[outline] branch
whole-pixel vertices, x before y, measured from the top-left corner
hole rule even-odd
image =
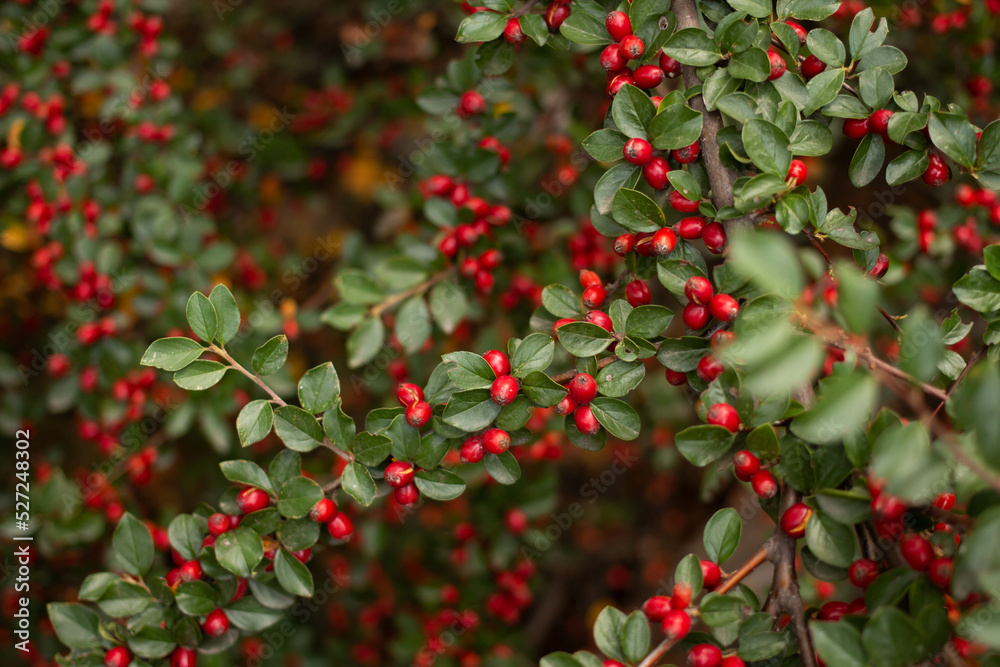
[[[723,164],[720,157],[717,135],[724,125],[721,115],[717,112],[709,112],[706,108],[702,96],[698,95],[690,100],[691,106],[703,114],[703,131],[700,139],[701,151],[712,193],[712,201],[717,210],[734,205],[733,185],[737,176]],[[674,0],[673,9],[678,21],[677,29],[701,27],[695,0]],[[695,67],[682,64],[682,75],[685,86],[689,88],[702,84]],[[744,232],[754,228],[749,214],[726,221],[727,226],[737,231]]]
[[[454,267],[440,272],[432,276],[427,280],[416,286],[399,293],[388,296],[385,300],[373,307],[370,312],[371,317],[375,318],[380,317],[383,312],[392,307],[411,297],[422,293],[434,285],[446,279],[454,273]]]
[[[815,656],[811,637],[806,620],[803,604],[799,592],[795,565],[796,551],[796,541],[778,528],[773,535],[769,558],[774,565],[774,574],[772,584],[773,600],[779,610],[789,615],[799,645],[803,667],[816,667]],[[782,513],[800,500],[800,493],[785,485],[782,507]]]
[[[968,374],[973,366],[987,349],[986,345],[977,351],[969,360],[966,365],[947,392],[944,401],[943,399],[930,415],[930,419],[934,419],[950,397]]]

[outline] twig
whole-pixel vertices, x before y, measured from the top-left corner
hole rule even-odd
[[[720,595],[727,593],[758,567],[762,564],[767,561],[770,553],[773,538],[770,538],[760,550],[737,570],[727,577],[725,581],[714,591]]]
[[[807,625],[802,601],[800,596],[795,564],[796,550],[796,540],[788,536],[779,529],[773,534],[769,558],[774,565],[774,574],[772,584],[773,601],[777,608],[789,615],[800,649],[802,667],[816,667],[812,638]],[[800,494],[786,484],[784,490],[782,508],[782,513],[800,500]]]
[[[615,293],[621,285],[624,280],[631,272],[626,269],[611,283],[607,284],[605,287],[606,292],[609,297]]]
[[[892,315],[881,306],[876,305],[876,307],[881,315],[885,318],[888,323],[893,327],[898,334],[902,335],[903,331],[896,319],[895,316]]]
[[[524,15],[527,14],[534,5],[537,4],[538,0],[527,0],[523,6],[516,11],[515,11],[513,15],[515,18],[519,18]]]
[[[700,140],[702,155],[712,192],[712,201],[717,210],[734,206],[733,186],[737,176],[721,162],[717,134],[725,126],[719,112],[708,112],[703,99],[700,95],[691,99],[690,105],[704,116],[703,130]],[[677,29],[696,28],[701,26],[695,0],[675,0],[672,7],[678,22]],[[689,88],[702,84],[695,67],[682,65],[682,75],[685,86]],[[739,232],[750,231],[753,227],[749,214],[726,221],[727,226]]]
[[[659,659],[678,643],[679,639],[665,638],[661,643],[654,648],[652,652],[647,655],[638,665],[637,667],[652,667],[657,663]]]
[[[339,477],[329,482],[322,487],[323,493],[329,493],[329,492],[339,488],[342,484],[342,478]]]
[[[381,302],[373,307],[370,312],[371,317],[375,318],[380,317],[383,312],[392,307],[411,297],[422,293],[434,285],[444,280],[454,273],[454,268],[450,268],[434,275],[422,283],[416,286],[399,293],[391,295]]]
[[[559,384],[564,384],[568,382],[580,372],[574,369],[562,373],[552,377],[552,380]],[[610,355],[610,356],[599,360],[597,363],[597,369],[599,370],[618,360],[617,355]]]
[[[987,349],[986,345],[977,351],[969,360],[966,365],[947,392],[945,397],[931,413],[929,418],[934,419],[950,397],[968,374],[973,366]]]

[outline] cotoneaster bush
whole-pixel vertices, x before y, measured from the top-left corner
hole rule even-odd
[[[1000,264],[993,228],[1000,223],[1000,129],[991,88],[997,70],[987,44],[1000,7],[988,1],[949,8],[875,5],[876,12],[858,3],[817,0],[599,3],[490,1],[460,22],[456,41],[471,45],[415,98],[434,143],[412,163],[420,184],[411,195],[383,195],[385,206],[417,211],[417,222],[378,245],[348,247],[333,285],[338,298],[313,320],[344,332],[344,362],[289,369],[298,334],[295,304],[282,301],[283,332],[256,325],[253,296],[194,273],[163,289],[184,329],[151,342],[131,376],[111,387],[116,401],[136,405],[170,373],[178,388],[211,397],[196,404],[203,431],[222,440],[234,432],[220,420],[235,411],[235,435],[255,455],[219,464],[231,486],[210,504],[193,502],[152,528],[121,504],[103,514],[115,524],[104,569],[47,609],[55,634],[68,649],[60,664],[230,665],[237,641],[247,662],[271,660],[310,597],[347,615],[336,599],[355,569],[364,569],[374,596],[354,607],[371,624],[397,622],[404,640],[387,649],[361,637],[329,638],[330,651],[361,664],[516,664],[525,658],[481,628],[485,616],[513,624],[530,608],[538,550],[518,539],[543,512],[518,508],[518,492],[538,484],[521,467],[561,455],[553,427],[590,456],[661,427],[660,396],[682,411],[672,450],[704,472],[703,493],[739,486],[752,501],[719,510],[704,524],[702,545],[629,608],[605,607],[593,620],[593,646],[544,656],[544,667],[656,665],[675,659],[693,666],[992,664],[1000,647],[997,592],[1000,471],[998,328]],[[50,228],[66,183],[93,173],[60,147],[37,153],[46,181],[23,184],[25,215],[41,234],[86,235],[87,207]],[[581,144],[599,166],[582,160],[559,133],[540,137],[534,120],[566,113],[573,101],[545,96],[560,75],[600,90],[609,100]],[[919,75],[934,68],[892,45],[896,34],[948,35],[971,27],[962,88]],[[125,245],[173,230],[137,213],[159,184],[141,160],[117,181],[139,200],[123,216],[134,229],[107,228],[107,242]],[[401,560],[393,545],[437,538],[448,548],[461,582],[409,593],[425,579],[418,558],[383,579]],[[441,521],[405,537],[394,523],[438,507],[468,516],[444,538]],[[204,257],[203,241],[217,236],[196,226],[172,255],[151,244],[166,268]],[[557,220],[562,210],[588,217],[589,226],[573,227],[563,260],[539,220]],[[29,33],[10,57],[29,69],[46,51],[48,33]],[[125,310],[83,335],[84,345],[116,345]],[[139,54],[156,57],[156,20],[132,18]],[[62,107],[50,99],[32,112],[56,136]],[[496,322],[489,346],[470,346],[469,322]],[[355,418],[344,407],[362,391],[385,399]],[[872,184],[888,186],[862,215],[851,198]],[[11,120],[5,162],[16,170],[19,124]],[[86,27],[108,32],[109,5],[94,8]],[[74,291],[106,274],[81,267]],[[58,379],[74,365],[48,359],[48,372]],[[114,355],[123,374],[136,340]],[[542,180],[544,193],[524,199],[525,183]],[[637,465],[654,465],[660,452],[642,451]],[[43,488],[56,495],[69,484],[52,479]],[[154,461],[129,465],[134,481]],[[164,311],[132,311],[129,324]],[[405,628],[409,603],[425,607]],[[110,423],[139,422],[140,408]],[[99,518],[79,541],[98,539]],[[766,515],[771,536],[753,528]],[[379,362],[389,373],[361,373]],[[309,661],[308,646],[289,651]]]

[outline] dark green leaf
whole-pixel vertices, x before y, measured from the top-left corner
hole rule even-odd
[[[158,339],[152,343],[143,355],[140,364],[162,369],[168,371],[179,371],[198,358],[205,349],[195,341],[185,337],[171,337]]]

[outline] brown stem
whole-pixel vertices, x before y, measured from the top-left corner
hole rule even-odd
[[[987,349],[985,345],[977,351],[969,360],[966,365],[947,392],[945,399],[941,401],[937,407],[931,413],[929,418],[934,419],[950,397],[968,374],[973,366]]]
[[[381,302],[373,307],[370,312],[371,317],[376,318],[381,316],[383,312],[392,307],[411,297],[424,292],[431,287],[451,276],[454,271],[453,267],[433,275],[423,283],[399,293],[391,295]]]
[[[760,550],[737,570],[728,576],[724,582],[714,591],[720,595],[727,593],[758,567],[762,564],[767,561],[771,550],[772,541],[768,540]]]
[[[796,552],[796,541],[779,529],[773,534],[769,558],[774,565],[772,588],[773,601],[778,610],[788,613],[799,645],[803,667],[816,667],[815,656],[811,635],[806,621],[804,607],[800,596],[795,564]],[[782,513],[800,500],[801,496],[797,491],[786,485],[783,493]]]
[[[734,205],[733,185],[737,176],[723,164],[720,157],[717,136],[724,125],[721,115],[717,112],[707,112],[702,96],[698,95],[690,100],[691,107],[703,114],[703,131],[700,139],[701,153],[712,191],[712,201],[717,210]],[[673,10],[678,22],[677,29],[701,27],[695,0],[674,0]],[[685,65],[681,68],[684,85],[688,88],[702,84],[695,67]],[[727,226],[741,232],[750,230],[753,226],[749,214],[726,221]]]
[[[879,312],[886,320],[895,330],[898,334],[902,335],[903,333],[902,329],[898,323],[894,315],[892,315],[881,306],[876,306]]]
[[[580,372],[574,369],[562,373],[552,377],[552,380],[559,384],[564,384],[568,382]],[[599,360],[597,363],[597,369],[599,370],[618,360],[617,355],[610,355],[610,356]]]

